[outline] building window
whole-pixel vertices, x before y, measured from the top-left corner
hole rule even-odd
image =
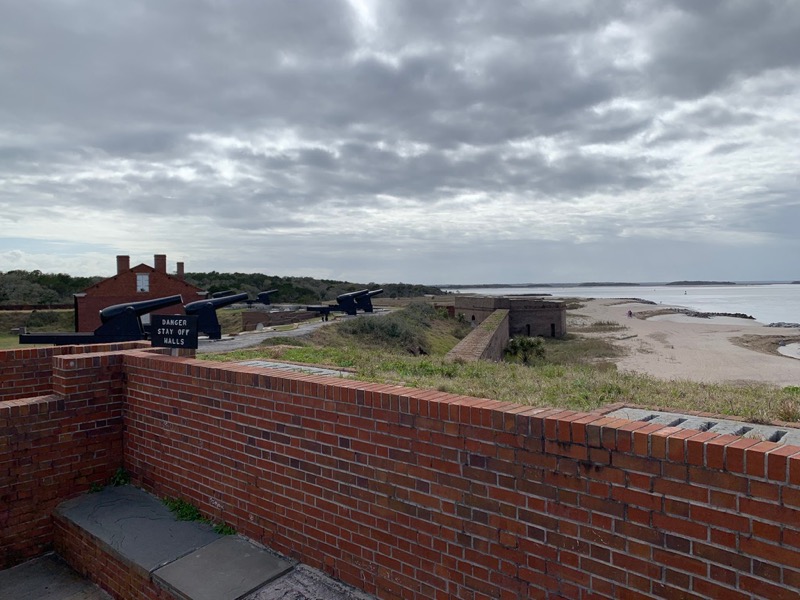
[[[149,292],[149,273],[141,273],[137,275],[136,286],[137,292]]]

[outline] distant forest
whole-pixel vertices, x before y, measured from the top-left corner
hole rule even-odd
[[[73,302],[72,295],[103,279],[102,277],[74,277],[67,274],[47,274],[37,270],[33,271],[16,270],[5,272],[0,272],[0,305],[19,304],[69,304]]]
[[[679,281],[671,282],[664,284],[667,286],[732,286],[737,284],[735,282],[727,281],[704,281]]]
[[[378,284],[373,282],[361,284],[331,280],[321,280],[308,277],[282,277],[253,273],[220,273],[213,271],[208,273],[185,273],[186,281],[212,293],[226,290],[249,293],[253,298],[260,291],[277,289],[271,299],[276,303],[311,303],[333,299],[343,293],[364,289],[384,288],[384,297],[392,298],[421,296],[427,294],[444,294],[438,287],[402,283]],[[74,277],[67,274],[48,274],[37,271],[14,270],[0,273],[0,305],[31,304],[70,304],[74,301],[72,295],[105,278],[101,277]]]
[[[402,283],[355,283],[306,277],[282,277],[253,273],[220,273],[214,271],[207,273],[185,273],[185,280],[211,293],[227,290],[250,293],[253,298],[257,292],[274,289],[278,291],[271,297],[275,303],[309,303],[335,299],[339,294],[365,289],[383,288],[384,292],[382,296],[387,298],[418,297],[427,294],[442,295],[443,291],[439,287]]]

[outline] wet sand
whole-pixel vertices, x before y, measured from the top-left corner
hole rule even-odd
[[[645,373],[663,379],[682,379],[711,382],[763,382],[780,386],[800,385],[800,360],[790,355],[780,355],[757,351],[735,344],[732,339],[746,335],[771,336],[800,336],[800,328],[772,328],[751,320],[728,317],[699,318],[678,314],[657,316],[644,319],[635,317],[647,312],[670,307],[609,299],[588,300],[583,307],[572,312],[585,316],[591,321],[615,321],[626,328],[614,332],[589,334],[609,338],[626,350],[626,355],[617,360],[619,370]],[[635,314],[632,319],[626,315],[630,309]]]

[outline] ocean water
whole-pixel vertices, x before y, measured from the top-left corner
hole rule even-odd
[[[778,322],[800,323],[800,284],[740,284],[724,286],[667,286],[659,285],[588,287],[524,287],[502,288],[460,288],[451,292],[492,295],[529,294],[543,293],[556,297],[609,298],[639,298],[670,306],[677,306],[704,312],[743,313],[754,317],[758,322],[766,324]]]

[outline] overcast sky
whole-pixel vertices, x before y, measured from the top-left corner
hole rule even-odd
[[[28,269],[84,275],[113,275],[117,253],[151,265],[153,253],[168,254],[168,269],[183,260],[188,271],[234,271],[313,276],[361,282],[467,283],[496,282],[664,281],[679,279],[800,280],[800,2],[793,0],[514,1],[506,0],[0,0],[0,271]]]

